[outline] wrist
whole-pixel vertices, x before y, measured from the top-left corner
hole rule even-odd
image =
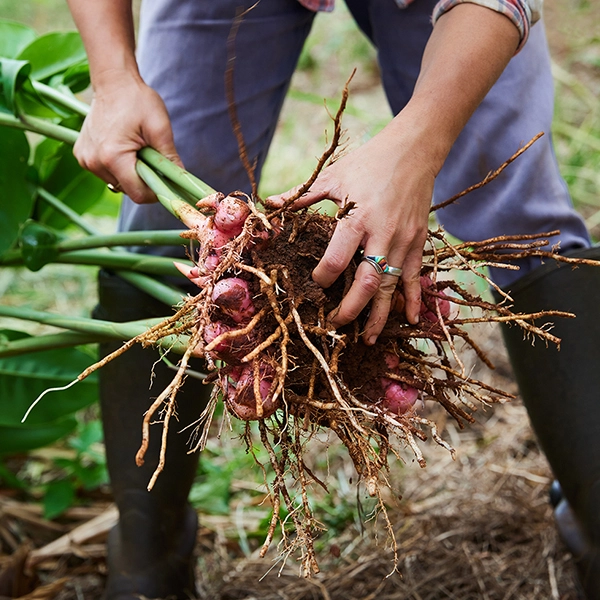
[[[126,88],[132,85],[138,85],[143,82],[139,73],[135,60],[131,65],[108,66],[91,72],[91,77],[92,87],[96,96],[108,94],[112,93],[120,89]]]
[[[441,169],[461,128],[453,127],[447,119],[434,116],[440,114],[439,106],[434,102],[429,103],[413,99],[406,106],[387,126],[390,137],[398,142],[403,161],[412,160],[421,169],[426,168],[431,174],[434,179]]]

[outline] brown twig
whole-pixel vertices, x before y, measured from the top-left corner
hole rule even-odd
[[[522,147],[499,167],[495,170],[488,173],[484,179],[478,183],[471,186],[445,201],[431,207],[430,212],[433,212],[449,205],[455,202],[462,197],[471,192],[484,186],[497,178],[508,165],[509,165],[528,149],[540,138],[545,134],[541,132],[536,135],[526,144]]]

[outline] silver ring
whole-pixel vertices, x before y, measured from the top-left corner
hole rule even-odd
[[[118,183],[115,185],[109,183],[108,182],[107,187],[111,192],[116,193],[120,193],[123,191],[120,184]]]
[[[385,256],[381,255],[364,255],[363,261],[367,262],[374,267],[379,274],[387,274],[392,275],[399,278],[402,274],[402,269],[397,267],[393,267],[389,265]]]

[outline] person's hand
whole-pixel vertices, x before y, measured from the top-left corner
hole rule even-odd
[[[104,84],[96,87],[90,113],[85,120],[79,137],[74,148],[74,153],[82,167],[91,171],[103,180],[126,193],[134,202],[141,203],[156,202],[156,197],[137,175],[135,169],[137,151],[146,146],[151,146],[166,157],[182,166],[174,145],[170,120],[164,104],[158,94],[144,83],[140,78],[127,73],[119,74],[111,73]]]
[[[313,272],[313,279],[324,288],[329,287],[346,268],[359,247],[363,249],[365,255],[384,255],[390,266],[401,268],[408,322],[418,323],[421,300],[420,275],[423,248],[426,238],[429,211],[436,171],[426,158],[415,152],[410,135],[399,135],[397,124],[393,123],[364,145],[324,169],[308,192],[294,202],[293,209],[309,206],[320,200],[329,199],[341,206],[350,200],[356,206],[339,221],[324,255]],[[355,319],[368,303],[372,301],[368,320],[363,335],[366,344],[373,344],[385,325],[391,306],[392,295],[399,280],[396,276],[378,273],[372,265],[364,261],[358,267],[353,284],[341,303],[328,317],[331,327],[339,327]],[[281,204],[295,192],[291,190],[287,193],[268,199],[276,204]]]

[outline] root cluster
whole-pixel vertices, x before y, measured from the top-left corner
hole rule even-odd
[[[367,492],[379,500],[379,513],[385,521],[395,549],[394,534],[382,499],[390,455],[400,458],[400,450],[408,447],[422,468],[426,463],[418,444],[430,438],[454,455],[452,447],[438,434],[436,423],[420,414],[420,408],[426,400],[440,404],[461,428],[474,420],[472,414],[480,405],[513,398],[510,394],[471,377],[461,358],[461,349],[466,343],[490,369],[494,367],[469,334],[472,323],[509,322],[547,343],[560,344],[548,325],[536,326],[535,319],[568,318],[575,315],[554,311],[532,314],[512,313],[510,296],[498,288],[481,270],[488,266],[516,269],[515,260],[535,256],[577,263],[543,249],[553,231],[541,235],[504,236],[478,242],[452,244],[441,229],[429,231],[421,274],[422,300],[420,323],[412,325],[405,320],[403,288],[399,280],[386,326],[374,346],[363,345],[360,336],[368,315],[368,308],[352,323],[334,331],[325,319],[347,293],[362,255],[358,252],[337,282],[325,291],[313,282],[310,274],[324,253],[338,220],[351,214],[352,204],[341,209],[336,217],[288,209],[294,197],[285,206],[260,212],[253,197],[243,197],[248,212],[239,232],[221,247],[207,242],[207,230],[216,241],[212,215],[186,235],[202,244],[193,259],[197,266],[185,274],[201,287],[197,296],[187,298],[175,315],[124,345],[120,353],[135,343],[154,345],[171,336],[187,336],[188,346],[172,382],[153,403],[144,417],[142,445],[137,456],[138,465],[144,461],[152,422],[163,424],[161,459],[148,488],[152,487],[164,464],[169,421],[176,412],[176,400],[191,355],[205,357],[208,374],[204,382],[215,385],[211,400],[194,426],[190,451],[203,450],[217,401],[224,401],[230,413],[247,421],[244,438],[250,452],[257,436],[266,450],[274,476],[268,481],[266,466],[262,465],[273,512],[261,554],[265,554],[279,529],[283,555],[299,552],[303,575],[319,572],[313,542],[322,528],[312,512],[308,496],[309,485],[326,486],[304,461],[304,449],[318,431],[333,431],[345,447]],[[501,301],[497,305],[467,290],[454,275],[470,271],[494,288]],[[347,90],[334,121],[335,131],[331,143],[313,176],[297,195],[307,190],[326,161],[332,158],[340,140],[340,121]],[[236,290],[215,300],[216,288],[226,279],[239,282]],[[525,147],[485,180],[496,177]],[[220,199],[200,203],[206,209]]]
[[[303,461],[304,448],[318,430],[329,429],[343,442],[369,494],[378,498],[383,518],[387,520],[380,488],[386,481],[389,456],[408,446],[421,466],[426,466],[418,442],[431,438],[454,455],[451,446],[438,435],[436,424],[418,413],[423,401],[439,402],[461,428],[472,420],[477,405],[512,398],[511,394],[470,377],[459,353],[458,342],[466,343],[489,367],[494,367],[469,334],[469,324],[499,321],[516,323],[527,334],[558,345],[548,327],[534,325],[536,317],[573,317],[568,313],[515,314],[509,309],[510,297],[500,290],[504,300],[497,305],[469,292],[449,274],[469,270],[494,285],[479,269],[482,264],[513,268],[512,260],[526,256],[552,254],[541,250],[546,240],[523,241],[514,235],[473,243],[451,244],[441,230],[430,231],[422,272],[422,313],[428,315],[416,325],[407,324],[402,309],[402,282],[397,287],[394,309],[375,346],[366,346],[359,339],[367,314],[337,331],[329,328],[325,317],[339,302],[350,285],[361,257],[358,253],[333,288],[323,291],[310,277],[335,228],[336,218],[307,212],[280,212],[272,219],[253,209],[241,233],[230,245],[213,275],[197,296],[189,298],[165,328],[149,333],[141,343],[156,343],[161,336],[187,332],[191,340],[173,383],[155,400],[144,421],[144,441],[149,436],[149,424],[160,411],[165,444],[169,418],[174,414],[177,390],[184,376],[187,360],[192,354],[205,356],[209,371],[205,382],[215,384],[212,402],[199,419],[193,438],[193,451],[203,449],[215,405],[222,398],[232,413],[238,415],[235,400],[240,388],[232,390],[235,371],[248,364],[252,370],[249,397],[258,421],[259,440],[267,451],[274,477],[268,485],[273,514],[269,531],[262,550],[264,555],[279,527],[287,554],[300,549],[303,574],[307,575],[319,571],[312,541],[321,529],[308,503],[307,488],[312,483],[326,487]],[[208,324],[227,321],[227,315],[210,300],[216,281],[233,276],[247,280],[255,307],[254,317],[242,327],[226,331],[207,344],[203,335]],[[419,401],[404,410],[390,409],[381,382],[389,380],[418,391]],[[214,348],[243,339],[242,350],[229,365],[215,358]],[[274,229],[278,231],[258,250],[255,241]],[[252,428],[248,422],[244,435],[249,449],[253,448]],[[267,379],[268,394],[259,386]],[[151,485],[165,463],[162,459]],[[140,450],[138,461],[143,460],[145,445]],[[293,525],[294,535],[288,534],[289,522]]]

